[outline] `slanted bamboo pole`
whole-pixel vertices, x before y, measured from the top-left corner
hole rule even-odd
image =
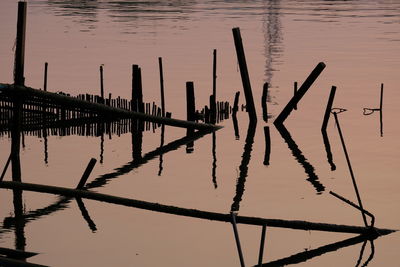
[[[236,49],[237,57],[241,74],[243,87],[245,95],[246,103],[246,109],[249,114],[249,119],[253,121],[257,121],[256,109],[255,108],[249,76],[247,66],[244,50],[241,36],[239,28],[233,28],[232,30]]]
[[[25,190],[44,193],[60,195],[77,198],[77,197],[95,200],[108,203],[137,208],[159,212],[183,216],[231,223],[232,217],[231,213],[226,214],[179,207],[144,201],[120,197],[103,194],[89,191],[44,185],[9,181],[4,181],[0,183],[0,188]],[[267,225],[271,227],[286,228],[302,230],[311,230],[332,232],[353,233],[367,233],[376,232],[381,235],[389,234],[398,230],[365,227],[359,226],[342,225],[323,223],[319,223],[295,220],[271,219],[255,217],[241,216],[237,216],[236,219],[237,224],[260,225]]]

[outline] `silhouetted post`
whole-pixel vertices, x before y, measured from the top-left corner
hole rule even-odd
[[[367,228],[368,226],[368,225],[364,211],[364,210],[361,199],[356,182],[352,168],[349,157],[344,140],[341,130],[339,122],[336,111],[334,114],[334,115],[337,127],[342,145],[347,163],[352,180],[355,191],[359,205],[360,209],[361,207],[361,212],[364,223]]]
[[[237,57],[241,74],[243,87],[245,95],[246,101],[246,110],[249,114],[249,119],[253,121],[257,121],[256,111],[253,98],[251,86],[245,56],[242,40],[239,28],[232,28],[234,39],[237,55]]]
[[[159,63],[160,81],[161,100],[161,111],[163,118],[165,115],[165,104],[164,89],[164,85],[163,70],[162,59],[160,56],[158,59]]]
[[[321,73],[326,66],[323,62],[320,62],[314,69],[307,78],[302,85],[298,90],[295,96],[294,95],[282,111],[275,120],[274,123],[275,125],[282,124],[286,119],[289,115],[293,109],[295,105],[299,104],[298,103]]]
[[[18,4],[18,9],[17,32],[16,43],[15,58],[14,81],[15,85],[24,85],[25,78],[24,77],[24,69],[25,47],[25,42],[26,24],[27,2],[23,2],[19,1]]]
[[[380,102],[380,133],[382,137],[383,135],[383,93],[384,85],[385,84],[381,83],[381,87]]]
[[[217,74],[216,76],[217,60],[217,51],[215,48],[213,51],[213,91],[214,99],[216,99],[216,82]]]
[[[297,82],[298,81],[294,82],[294,95],[296,95],[298,88],[298,83]],[[294,105],[294,110],[297,110],[297,104]]]
[[[264,160],[263,164],[265,165],[269,165],[270,159],[271,146],[270,133],[269,126],[265,126],[264,128],[265,142],[265,153]]]
[[[194,86],[193,82],[187,82],[186,85],[186,92],[187,110],[187,120],[190,121],[194,121],[195,119],[195,101],[194,90]]]
[[[97,161],[95,158],[92,158],[88,164],[88,165],[82,176],[78,185],[76,188],[77,189],[83,189],[84,185],[85,185],[87,180],[95,165]]]
[[[267,102],[268,89],[269,85],[267,82],[266,82],[263,87],[262,97],[261,101],[263,113],[263,120],[266,122],[268,122]]]
[[[186,91],[187,111],[187,120],[190,121],[195,121],[195,116],[196,118],[195,111],[195,101],[194,90],[194,86],[193,82],[187,82],[186,85]],[[188,153],[192,153],[194,149],[194,142],[189,142],[186,147],[186,152]],[[187,136],[191,136],[194,132],[194,130],[192,129],[187,129]]]
[[[144,112],[144,108],[143,95],[142,81],[141,68],[139,68],[138,71],[138,78],[137,76],[138,82],[138,98],[139,112]]]
[[[14,70],[14,84],[16,85],[23,86],[25,81],[24,74],[25,41],[26,24],[27,2],[18,2],[18,10],[17,31]],[[18,96],[13,98],[13,113],[11,137],[12,141],[11,146],[12,180],[15,182],[21,182],[20,148],[21,144],[21,131],[22,109],[22,101]],[[16,220],[15,231],[15,238],[16,248],[20,250],[25,250],[26,240],[25,241],[24,230],[25,222],[23,218],[23,205],[22,190],[13,190],[13,198],[14,212]]]
[[[336,86],[332,86],[329,97],[325,113],[321,129],[322,131],[326,131],[327,126],[331,112],[332,107],[335,95],[336,90]]]
[[[100,69],[100,93],[102,94],[100,94],[102,103],[104,103],[104,87],[103,72],[103,67],[101,64]]]
[[[144,112],[143,97],[142,91],[142,87],[141,70],[138,65],[132,65],[132,107],[133,111],[138,112]]]
[[[48,62],[45,62],[44,75],[44,83],[43,90],[46,91],[47,91],[47,82],[48,66]]]
[[[238,91],[235,93],[234,104],[232,112],[235,113],[238,111],[238,105],[239,101],[240,91]]]

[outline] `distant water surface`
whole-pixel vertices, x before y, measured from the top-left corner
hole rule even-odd
[[[232,118],[222,121],[223,129],[194,141],[194,153],[187,153],[185,144],[161,156],[150,157],[162,143],[161,128],[143,133],[142,156],[151,158],[143,165],[133,160],[132,134],[90,137],[74,135],[41,137],[25,134],[21,157],[23,181],[74,188],[91,157],[100,159],[89,179],[97,182],[91,191],[187,208],[226,213],[234,207],[238,215],[352,225],[363,225],[360,212],[329,195],[330,189],[356,203],[356,198],[336,126],[332,115],[327,129],[335,171],[328,161],[326,147],[320,129],[331,86],[338,86],[333,107],[348,109],[339,118],[364,206],[375,215],[377,227],[400,229],[399,164],[400,150],[398,117],[400,113],[399,73],[400,65],[400,2],[387,0],[375,1],[312,1],[308,0],[240,1],[117,1],[29,0],[28,5],[25,76],[27,86],[42,88],[44,63],[49,62],[48,91],[56,92],[100,94],[99,66],[103,64],[106,96],[131,98],[131,64],[138,64],[142,70],[145,101],[160,103],[158,57],[163,59],[167,111],[175,118],[186,119],[185,82],[194,81],[197,109],[208,103],[212,88],[213,49],[217,49],[217,100],[233,102],[235,91],[241,91],[240,104],[245,104],[231,28],[240,27],[258,116],[257,128],[249,128],[247,113],[238,112],[239,136],[235,136]],[[15,215],[12,191],[0,190],[0,247],[15,248],[41,253],[27,261],[52,266],[240,266],[231,224],[189,218],[83,200],[90,221],[77,200],[29,192],[23,192],[24,218],[20,224],[12,223]],[[288,264],[306,266],[398,266],[400,237],[397,233],[368,242],[331,250],[324,247],[355,235],[282,229],[267,227],[263,264],[285,258]],[[2,0],[0,4],[0,59],[0,83],[12,83],[17,4],[15,0]],[[277,131],[272,122],[293,95],[293,82],[302,83],[318,62],[325,62],[326,68],[285,123],[289,136]],[[261,227],[238,225],[246,266],[258,265]],[[379,111],[364,117],[363,108],[379,108],[380,84],[384,82],[383,136],[380,132]],[[268,109],[270,117],[268,124],[263,121],[260,101],[264,82],[269,82]],[[186,136],[186,130],[166,126],[163,146]],[[10,138],[5,134],[0,136],[0,163],[5,164],[9,156]],[[265,145],[264,126],[269,126],[271,141],[269,165],[265,165]],[[297,261],[286,258],[309,251]],[[12,179],[9,170],[4,180]]]

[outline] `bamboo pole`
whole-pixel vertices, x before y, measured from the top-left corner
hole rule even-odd
[[[249,119],[253,121],[257,121],[256,109],[255,108],[249,76],[247,66],[244,50],[241,36],[239,28],[233,28],[232,30],[236,49],[237,57],[241,74],[243,87],[246,101],[246,109],[249,114]]]
[[[89,191],[44,185],[8,181],[0,182],[0,188],[25,190],[30,191],[59,195],[76,198],[77,197],[95,200],[108,203],[148,210],[165,213],[189,217],[225,222],[232,222],[232,217],[230,213],[226,214],[179,207],[144,201],[120,197],[103,194]],[[302,230],[311,230],[332,232],[353,233],[367,233],[376,232],[381,235],[389,234],[398,230],[365,227],[359,226],[342,225],[323,223],[319,223],[295,220],[271,219],[255,217],[241,216],[237,216],[236,219],[237,224],[260,225],[267,225],[271,227],[286,228]]]
[[[140,112],[131,111],[113,107],[97,103],[89,102],[75,98],[54,93],[41,91],[33,88],[22,86],[17,86],[6,84],[0,84],[0,91],[10,95],[19,95],[17,96],[27,95],[49,100],[55,103],[57,103],[66,107],[81,108],[92,112],[96,112],[101,115],[124,118],[130,118],[163,124],[171,126],[186,128],[191,128],[201,130],[217,130],[222,128],[222,126],[193,122],[165,117],[161,117],[144,114]]]
[[[322,62],[320,62],[314,69],[307,78],[298,90],[296,94],[297,95],[294,95],[275,120],[274,123],[275,125],[282,124],[290,114],[291,112],[305,94],[318,77],[324,69],[327,66]]]
[[[14,81],[15,84],[20,85],[24,85],[25,80],[24,75],[24,69],[25,47],[25,42],[26,24],[27,2],[19,1],[18,4],[17,33],[16,42],[15,58]]]

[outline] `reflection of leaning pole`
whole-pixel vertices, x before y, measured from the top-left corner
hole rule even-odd
[[[178,149],[189,142],[194,141],[200,138],[209,133],[208,131],[197,131],[190,137],[184,137],[171,142],[152,151],[147,153],[137,160],[134,160],[116,169],[115,168],[115,172],[102,175],[89,183],[85,184],[84,188],[91,189],[101,187],[107,184],[111,180],[128,173],[133,170],[145,164],[156,157]],[[60,210],[66,209],[68,203],[73,199],[65,197],[55,203],[45,208],[43,208],[33,211],[31,211],[23,215],[24,220],[29,221],[38,219]],[[7,228],[11,227],[14,223],[15,219],[14,217],[7,217],[4,221],[4,226]],[[0,235],[2,232],[0,228]]]
[[[30,191],[53,194],[76,198],[83,198],[125,206],[165,213],[183,216],[225,222],[232,222],[232,217],[230,213],[226,214],[199,210],[172,206],[138,200],[114,196],[83,190],[35,184],[8,181],[4,181],[0,183],[0,188],[11,189],[16,189]],[[270,219],[255,217],[241,216],[237,216],[235,221],[239,224],[258,225],[267,225],[271,227],[288,228],[302,230],[311,230],[332,232],[353,233],[362,233],[360,234],[376,233],[383,235],[395,232],[396,230],[367,227],[319,223],[295,220]]]

